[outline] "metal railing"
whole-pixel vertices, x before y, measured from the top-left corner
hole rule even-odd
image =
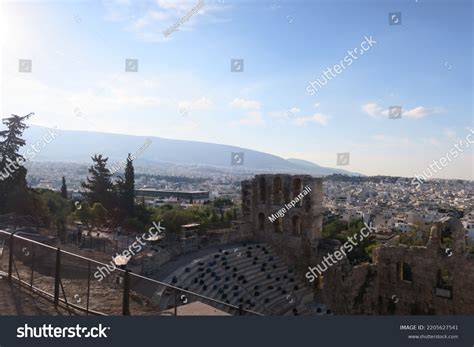
[[[0,270],[10,281],[18,283],[19,290],[26,289],[36,293],[50,300],[55,306],[65,308],[70,314],[113,315],[179,315],[179,307],[188,304],[198,301],[231,315],[260,315],[262,314],[207,297],[190,291],[133,273],[129,270],[116,267],[112,262],[107,264],[82,256],[10,232],[0,231]]]

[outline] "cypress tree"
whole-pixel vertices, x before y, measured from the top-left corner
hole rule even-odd
[[[68,195],[67,194],[67,189],[65,177],[63,175],[62,179],[61,194],[61,196],[65,199],[67,199]]]
[[[135,188],[134,181],[134,168],[130,153],[127,158],[127,162],[125,170],[125,180],[123,188],[124,188],[124,206],[127,212],[130,216],[134,215],[134,192]]]

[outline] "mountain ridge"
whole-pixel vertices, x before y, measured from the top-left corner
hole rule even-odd
[[[65,130],[55,129],[59,136],[43,147],[38,153],[34,160],[57,162],[89,162],[92,155],[100,153],[110,158],[110,163],[123,161],[129,153],[137,155],[135,161],[140,164],[153,166],[162,163],[168,163],[184,165],[198,165],[225,168],[240,171],[256,170],[260,171],[288,173],[304,173],[319,176],[340,173],[355,176],[363,176],[363,175],[341,169],[324,167],[309,161],[293,158],[286,159],[272,154],[236,146],[188,140],[180,140],[170,139],[153,136],[144,136],[73,130]],[[26,141],[26,149],[31,144],[42,140],[43,136],[48,133],[48,128],[34,125],[30,125],[24,132],[24,137]],[[243,153],[243,165],[231,165],[231,156],[232,152]],[[146,144],[147,138],[151,142],[147,148]]]

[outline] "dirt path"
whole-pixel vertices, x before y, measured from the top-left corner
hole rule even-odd
[[[50,316],[63,315],[67,315],[67,312],[64,312],[60,309],[56,310],[53,304],[44,299],[43,299],[36,295],[32,295],[28,290],[24,289],[20,290],[16,285],[11,285],[9,281],[4,277],[0,279],[0,315],[4,316],[9,315],[45,315]]]

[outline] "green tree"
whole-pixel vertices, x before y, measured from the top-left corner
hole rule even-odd
[[[123,188],[124,188],[123,195],[123,202],[125,209],[130,216],[134,216],[134,203],[135,185],[134,170],[133,161],[129,153],[125,170],[125,180]]]
[[[82,202],[77,208],[75,212],[71,215],[73,220],[78,220],[90,230],[91,230],[91,225],[93,222],[93,217],[90,206],[87,202]]]
[[[328,224],[323,226],[322,234],[323,238],[326,238],[339,239],[340,237],[341,232],[347,229],[347,223],[344,222],[338,219]]]
[[[91,209],[91,217],[92,223],[96,226],[101,226],[105,224],[107,220],[107,212],[108,212],[102,204],[98,203],[94,203]]]
[[[221,221],[224,221],[226,218],[224,214],[225,210],[226,207],[230,207],[233,206],[233,201],[228,198],[216,198],[213,203],[214,206],[219,210],[220,216]]]
[[[351,264],[355,265],[367,261],[371,261],[371,256],[374,246],[376,243],[373,236],[364,237],[361,241],[360,238],[362,235],[360,232],[365,226],[361,220],[354,220],[347,223],[340,220],[336,220],[324,226],[322,233],[324,239],[335,239],[340,241],[342,245],[348,241],[350,236],[351,237],[356,240],[357,245],[353,246],[352,250],[347,256]],[[359,238],[354,238],[354,234],[359,234]]]
[[[234,219],[234,211],[229,209],[230,210],[226,210],[224,214],[224,220],[226,221],[230,221]]]
[[[67,191],[66,181],[64,175],[62,178],[61,195],[64,199],[67,199],[68,198]]]
[[[2,120],[3,124],[6,126],[6,130],[0,131],[0,213],[11,212],[19,212],[11,209],[10,197],[13,194],[22,196],[25,201],[28,194],[26,177],[27,171],[23,166],[25,159],[19,152],[20,148],[25,145],[25,140],[21,137],[27,126],[25,122],[33,113],[23,116],[12,115]]]
[[[82,182],[82,187],[87,190],[84,194],[90,203],[101,203],[104,207],[108,209],[112,207],[114,203],[113,194],[114,186],[111,180],[111,173],[107,166],[108,158],[97,154],[92,157],[93,165],[89,169],[89,177],[87,178],[87,182]]]
[[[62,197],[60,193],[49,190],[39,190],[40,197],[44,202],[48,208],[49,212],[50,219],[50,223],[52,223],[56,229],[57,235],[61,241],[61,242],[65,242],[66,236],[66,232],[67,218],[71,211],[71,205],[67,200]]]
[[[192,223],[200,223],[200,218],[197,209],[184,209],[181,207],[175,207],[171,205],[164,205],[156,208],[152,218],[153,221],[162,221],[162,225],[171,233],[178,233],[181,229],[181,225]]]
[[[42,198],[40,193],[31,189],[19,188],[17,187],[8,193],[8,199],[7,204],[8,212],[13,212],[19,215],[32,217],[38,225],[49,226],[52,221],[49,209],[45,200]]]
[[[215,209],[212,209],[212,210],[211,214],[209,218],[209,222],[214,223],[218,222],[220,220],[218,215],[217,214]]]
[[[118,211],[114,212],[114,215],[121,218],[116,222],[122,223],[125,219],[129,219],[135,216],[134,191],[135,183],[133,162],[129,153],[127,160],[125,171],[125,180],[119,176],[116,181],[115,186],[115,190],[117,197],[118,202],[117,207]]]

